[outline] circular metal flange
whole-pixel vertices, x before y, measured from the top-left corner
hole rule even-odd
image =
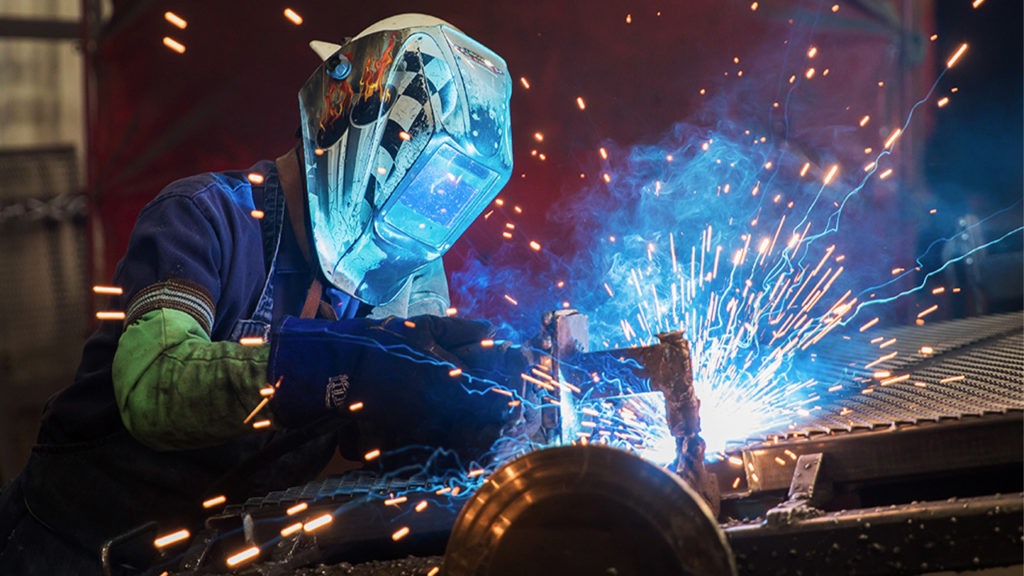
[[[678,477],[632,454],[616,449],[592,445],[557,447],[530,453],[498,469],[464,506],[451,533],[444,560],[444,573],[448,576],[562,575],[585,574],[616,576],[682,575],[735,576],[736,567],[726,539],[703,500]]]

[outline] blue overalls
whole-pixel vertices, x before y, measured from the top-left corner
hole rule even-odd
[[[0,496],[0,574],[99,574],[99,550],[104,541],[150,520],[160,521],[162,531],[186,527],[196,534],[206,514],[200,502],[214,495],[225,494],[230,503],[308,481],[317,475],[340,445],[344,447],[357,433],[353,424],[336,417],[323,418],[299,429],[256,432],[213,447],[160,453],[140,444],[123,427],[113,396],[111,364],[123,326],[106,322],[89,338],[74,384],[52,398],[45,411],[38,442],[25,469]],[[124,259],[119,264],[113,280],[125,290],[110,305],[123,307],[146,283],[166,280],[165,275],[181,275],[219,286],[212,340],[235,340],[244,336],[266,336],[272,324],[286,315],[299,315],[312,275],[291,232],[274,163],[265,161],[244,172],[199,175],[172,184],[141,213]],[[324,292],[338,318],[355,317],[360,302],[335,289]],[[245,175],[254,171],[265,176],[262,186],[250,185]],[[262,210],[265,216],[256,222],[251,211]],[[144,238],[164,238],[165,244],[146,242]],[[212,237],[220,247],[206,247]],[[212,222],[212,234],[203,227]],[[133,266],[147,272],[134,273]]]

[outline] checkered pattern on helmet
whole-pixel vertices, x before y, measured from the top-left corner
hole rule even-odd
[[[420,132],[446,117],[454,111],[457,95],[454,79],[442,59],[417,51],[411,51],[403,54],[402,61],[392,77],[392,85],[395,89],[395,100],[387,114],[386,126],[378,148],[373,174],[376,179],[378,190],[384,189],[386,184],[393,175],[396,164],[400,165],[402,176],[416,158],[402,158],[403,148],[409,145],[409,152],[419,152],[419,145],[410,145],[409,137]],[[402,132],[409,136],[403,139]]]

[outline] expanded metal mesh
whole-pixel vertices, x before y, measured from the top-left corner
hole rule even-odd
[[[881,342],[838,347],[825,358],[819,358],[816,374],[823,387],[843,386],[841,391],[829,397],[824,397],[808,416],[798,420],[782,434],[813,434],[910,424],[1024,410],[1024,313],[1019,312],[939,323],[930,326],[901,328],[887,331]],[[893,357],[881,362],[875,361],[894,353]]]

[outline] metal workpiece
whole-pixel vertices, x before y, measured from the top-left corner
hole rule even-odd
[[[599,445],[557,447],[531,453],[499,468],[467,502],[453,528],[445,556],[443,573],[449,576],[543,574],[616,574],[620,576],[659,574],[720,576],[736,574],[731,553],[722,533],[702,498],[677,476],[627,452]]]
[[[1019,565],[1024,551],[1021,540],[1024,529],[1024,494],[1016,493],[965,499],[953,499],[827,513],[807,518],[792,518],[789,522],[776,524],[756,521],[726,525],[724,530],[734,553],[739,573],[746,575],[810,575],[833,574],[882,575],[913,574]]]

